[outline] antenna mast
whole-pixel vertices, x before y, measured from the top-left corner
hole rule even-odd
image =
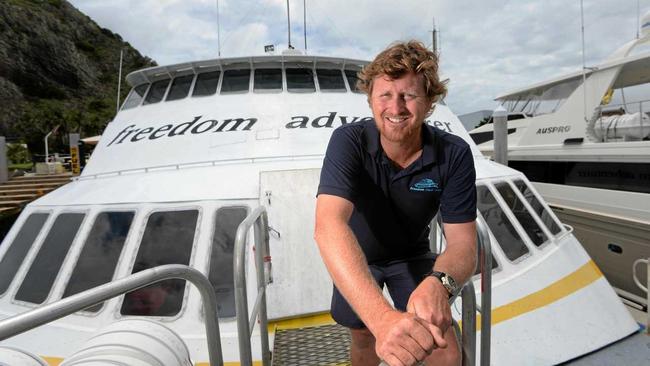
[[[290,17],[289,0],[287,0],[287,12],[288,30],[288,47],[289,49],[293,49],[293,47],[291,44],[291,32]]]
[[[304,36],[305,52],[307,49],[307,35],[306,28],[307,30],[306,21],[306,0],[303,0],[303,12],[304,32]]]
[[[437,56],[438,52],[438,45],[437,38],[438,34],[435,23],[435,17],[433,17],[432,20],[433,27],[432,32],[432,50]]]
[[[636,34],[636,38],[639,39],[640,37],[640,15],[639,0],[637,0],[637,21]]]
[[[217,29],[218,47],[218,55],[220,58],[221,54],[220,33],[220,29],[219,12],[219,0],[216,1],[217,9]]]
[[[116,107],[116,113],[120,112],[119,111],[120,105],[121,83],[122,76],[123,56],[123,49],[124,51],[123,45],[120,50],[120,59],[119,63],[118,80],[117,100]]]
[[[586,86],[586,74],[585,51],[585,46],[584,23],[584,17],[583,0],[580,1],[581,19],[581,26],[582,48],[582,78],[583,82],[582,86],[583,92],[583,106],[584,120],[588,122],[586,102],[587,98],[586,95],[587,91]]]

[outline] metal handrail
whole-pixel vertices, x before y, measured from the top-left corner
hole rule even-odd
[[[633,279],[636,285],[642,290],[646,293],[647,302],[647,306],[650,306],[650,258],[646,259],[637,259],[633,264],[632,269]],[[646,264],[647,268],[647,282],[645,287],[637,277],[636,268],[638,264]],[[647,309],[646,332],[650,335],[650,309]]]
[[[27,331],[115,297],[166,279],[182,279],[193,283],[198,289],[202,297],[205,316],[205,323],[210,365],[223,366],[223,361],[217,314],[217,301],[215,292],[210,282],[202,273],[195,269],[185,265],[171,264],[148,269],[94,288],[82,292],[60,300],[0,321],[0,341]]]
[[[461,293],[462,305],[462,328],[461,332],[462,352],[462,366],[472,366],[475,364],[476,356],[476,305],[475,290],[472,281],[468,281],[463,288]]]
[[[259,206],[241,222],[237,230],[234,253],[235,300],[237,317],[237,324],[239,344],[240,362],[241,366],[252,366],[251,337],[256,318],[259,318],[262,355],[262,365],[270,366],[270,356],[268,336],[268,326],[266,303],[266,294],[265,261],[268,257],[268,246],[269,242],[268,225],[266,210],[263,206]],[[249,229],[254,225],[256,273],[258,290],[256,301],[249,321],[248,315],[248,309],[245,270],[245,257],[246,240]]]
[[[491,243],[487,226],[483,218],[478,214],[476,220],[481,262],[481,334],[480,357],[480,365],[485,366],[490,366],[491,323],[491,310],[492,262]]]
[[[490,366],[491,321],[491,305],[492,263],[491,242],[485,221],[477,211],[476,225],[477,231],[479,254],[479,263],[481,270],[481,308],[486,310],[481,312],[481,333],[480,366]],[[475,364],[476,344],[476,314],[477,308],[475,294],[475,289],[472,282],[468,281],[463,287],[461,294],[462,302],[462,347],[463,353],[462,362],[463,366],[472,366]],[[442,220],[438,215],[437,221],[440,228],[441,237],[445,235]]]

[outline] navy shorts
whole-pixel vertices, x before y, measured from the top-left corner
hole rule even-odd
[[[430,256],[400,261],[390,262],[385,265],[369,265],[370,272],[381,289],[385,284],[397,310],[405,311],[410,295],[418,285],[432,269],[435,259]],[[331,305],[331,314],[334,320],[339,324],[349,328],[359,329],[367,327],[364,324],[335,286],[334,287]]]

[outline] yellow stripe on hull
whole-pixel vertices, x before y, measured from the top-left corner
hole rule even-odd
[[[550,304],[572,294],[596,281],[604,275],[592,260],[590,260],[575,271],[543,289],[530,294],[515,301],[493,309],[491,315],[491,324],[495,325],[502,322],[533,311]],[[477,330],[480,330],[481,326],[480,315],[477,315]]]

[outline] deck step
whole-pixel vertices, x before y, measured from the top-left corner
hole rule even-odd
[[[350,337],[349,330],[342,326],[336,324],[321,326],[282,330],[276,330],[273,351],[273,355],[272,366],[292,366],[296,365],[313,366],[319,365],[336,366],[350,365]]]
[[[34,198],[38,195],[34,192],[35,193],[25,194],[12,194],[0,195],[0,204],[1,202],[14,201],[29,200]]]
[[[26,204],[55,189],[70,182],[72,177],[72,174],[58,174],[60,175],[42,176],[35,175],[14,177],[7,182],[0,184],[0,216],[8,215],[14,212],[19,212]]]
[[[46,188],[30,189],[13,189],[3,190],[1,185],[0,187],[0,196],[11,196],[21,194],[25,194],[32,195],[34,194],[38,196],[49,192],[53,190],[55,187]]]

